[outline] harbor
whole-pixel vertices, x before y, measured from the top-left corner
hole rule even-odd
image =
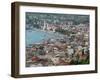
[[[36,21],[34,17],[33,19],[33,23],[27,22],[26,27],[25,39],[26,51],[26,67],[31,67],[48,66],[54,66],[71,65],[82,65],[89,64],[90,59],[89,56],[90,55],[89,50],[89,44],[90,46],[89,39],[89,23],[85,21],[88,21],[87,17],[85,16],[82,16],[84,21],[80,21],[80,23],[76,23],[74,22],[78,20],[78,18],[73,19],[77,16],[75,14],[75,16],[74,15],[72,20],[66,20],[68,21],[64,20],[70,17],[64,18],[65,16],[60,17],[53,14],[54,18],[52,18],[52,20],[48,18],[46,19],[42,19],[43,17],[46,18],[42,14],[36,17],[37,20]],[[79,16],[79,19],[81,19],[81,16]],[[58,19],[53,19],[56,18]],[[34,15],[36,15],[35,13]]]

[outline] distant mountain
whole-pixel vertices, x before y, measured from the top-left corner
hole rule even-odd
[[[50,24],[59,24],[57,25],[64,23],[62,24],[66,24],[67,21],[72,21],[74,25],[75,24],[76,25],[81,23],[86,24],[84,23],[89,23],[89,15],[83,15],[79,14],[81,15],[71,14],[59,14],[55,13],[57,14],[53,13],[38,13],[30,12],[26,12],[26,24],[38,27],[39,29],[40,25],[43,26],[43,22],[45,21]]]

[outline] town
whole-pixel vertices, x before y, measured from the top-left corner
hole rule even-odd
[[[41,19],[36,21],[34,21],[34,19],[32,24],[28,22],[27,23],[26,30],[31,32],[32,31],[39,31],[47,34],[44,35],[45,38],[41,39],[43,40],[37,43],[28,44],[26,47],[26,67],[30,67],[49,66],[54,66],[71,65],[88,64],[89,64],[89,21],[87,22],[82,22],[75,24],[75,20],[60,20],[60,18],[63,19],[65,18],[63,17],[61,17],[57,19],[54,19],[51,23],[50,20],[52,19]],[[45,37],[52,34],[54,35],[47,38]],[[37,35],[38,37],[38,34]],[[33,37],[34,39],[34,36]]]

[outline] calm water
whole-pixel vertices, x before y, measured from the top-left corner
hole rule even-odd
[[[45,40],[53,38],[51,39],[55,39],[58,38],[56,39],[61,38],[64,36],[62,35],[57,33],[49,32],[38,30],[26,30],[26,35],[25,33],[26,41],[26,46],[29,46],[27,45],[37,43],[41,43]]]

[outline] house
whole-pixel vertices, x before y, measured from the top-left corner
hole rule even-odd
[[[35,51],[38,50],[34,47],[31,48],[32,51]]]
[[[71,46],[68,46],[67,51],[69,59],[70,58],[72,58],[73,53],[74,55],[74,50],[75,49],[71,48]]]

